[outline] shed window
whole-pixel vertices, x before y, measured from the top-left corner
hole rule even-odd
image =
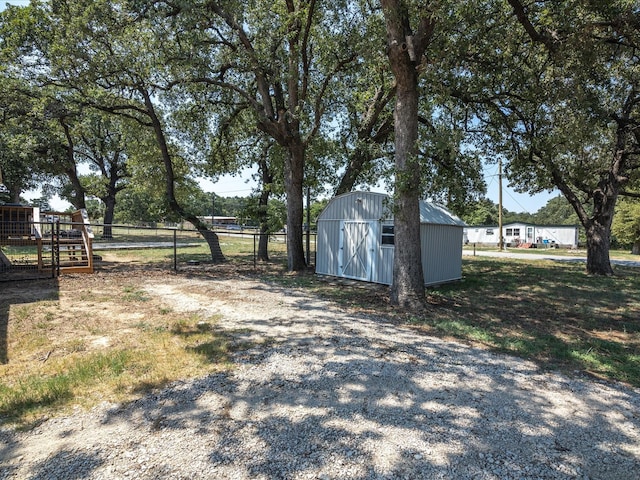
[[[395,239],[394,226],[392,225],[383,225],[382,228],[381,244],[384,245],[394,245],[395,243]]]
[[[516,236],[520,236],[520,228],[513,228],[513,235]]]
[[[486,235],[493,235],[494,233],[493,229],[486,229]]]
[[[506,236],[513,236],[513,229],[511,228],[507,228],[506,231]]]

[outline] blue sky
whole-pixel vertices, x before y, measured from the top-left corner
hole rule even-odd
[[[29,4],[29,0],[1,0],[0,3],[0,11],[4,10],[6,7],[6,5],[23,6],[25,6]]]

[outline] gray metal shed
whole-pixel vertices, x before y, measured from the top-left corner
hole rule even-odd
[[[394,238],[394,226],[390,197],[384,194],[368,192],[351,192],[333,198],[318,218],[317,237],[316,273],[391,285],[393,276]],[[425,286],[461,279],[463,231],[464,222],[441,206],[420,201],[422,260]]]

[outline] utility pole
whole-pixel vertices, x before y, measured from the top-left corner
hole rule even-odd
[[[503,217],[502,194],[502,160],[500,156],[499,159],[498,181],[499,185],[499,195],[498,216],[498,220],[499,240],[498,244],[500,252],[504,250],[503,229]]]

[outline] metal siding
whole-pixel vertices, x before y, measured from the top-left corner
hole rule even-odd
[[[435,284],[459,279],[463,276],[461,274],[462,258],[462,242],[463,228],[456,226],[422,224],[421,227],[421,245],[423,272],[425,285]]]
[[[342,220],[365,221],[373,220],[378,221],[385,217],[385,213],[388,217],[388,210],[385,206],[385,201],[388,197],[384,194],[369,192],[352,192],[335,197],[331,200],[319,217],[319,220]]]
[[[380,220],[391,218],[386,203],[387,195],[369,192],[353,192],[333,198],[318,218],[318,241],[316,263],[316,273],[337,276],[343,275],[339,268],[342,253],[340,249],[340,221],[375,221],[371,247],[371,282],[391,285],[393,277],[394,248],[382,247],[380,243]],[[443,225],[421,224],[421,245],[425,278],[425,284],[441,283],[461,278],[461,254],[463,230],[455,216],[450,221],[456,225]],[[443,214],[443,209],[438,207],[437,215]],[[432,217],[432,221],[438,221],[441,217]]]
[[[340,221],[318,221],[318,230],[316,260],[316,273],[323,274],[338,276],[339,272],[338,268],[340,251],[339,249],[340,243]]]
[[[380,247],[379,251],[380,256],[380,260],[378,266],[377,282],[382,284],[391,285],[393,280],[393,271],[394,251],[394,247]]]

